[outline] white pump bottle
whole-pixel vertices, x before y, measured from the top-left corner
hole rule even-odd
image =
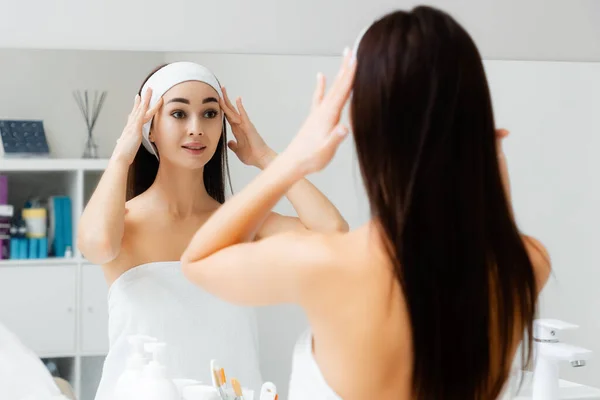
[[[157,342],[155,343],[145,343],[145,350],[152,354],[152,360],[144,367],[143,376],[137,389],[131,399],[158,400],[180,400],[179,392],[174,382],[168,376],[166,366],[161,363],[166,346],[166,343]]]
[[[126,368],[119,378],[115,387],[114,398],[117,400],[128,400],[132,398],[137,386],[142,377],[143,369],[147,361],[145,356],[144,347],[146,343],[156,342],[156,339],[145,335],[132,335],[127,338],[131,346],[131,353],[127,361]]]

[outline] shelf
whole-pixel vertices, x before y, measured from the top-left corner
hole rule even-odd
[[[95,358],[99,357],[104,358],[107,356],[107,351],[101,352],[100,351],[96,352],[90,352],[82,351],[80,354],[81,357],[86,357]]]
[[[76,248],[77,229],[81,214],[109,163],[109,159],[35,158],[0,158],[0,174],[8,177],[8,203],[16,206],[17,213],[27,200],[37,196],[43,201],[52,196],[66,196],[71,197],[72,241],[73,258],[55,257],[39,259],[0,260],[0,281],[3,285],[0,291],[0,302],[6,306],[0,308],[0,320],[11,324],[12,329],[31,344],[40,358],[55,360],[62,374],[75,389],[78,398],[84,400],[93,399],[101,376],[108,345],[108,306],[107,299],[108,289],[102,269],[85,259]]]
[[[17,172],[20,171],[75,171],[79,170],[86,171],[102,171],[108,166],[108,159],[68,159],[36,158],[18,158],[12,159],[8,158],[0,158],[0,172],[11,171]]]
[[[57,258],[35,259],[18,259],[0,260],[0,267],[22,267],[37,266],[77,265],[81,262],[81,259],[76,257],[71,258]]]
[[[36,354],[40,359],[68,359],[77,357],[75,352],[58,352],[54,353],[50,352],[40,352]]]

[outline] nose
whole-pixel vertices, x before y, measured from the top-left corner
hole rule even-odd
[[[193,136],[197,135],[199,136],[203,136],[204,134],[200,118],[196,117],[189,119],[188,132],[188,136]]]

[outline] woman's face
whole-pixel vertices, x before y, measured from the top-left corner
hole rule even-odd
[[[163,95],[164,104],[155,115],[150,133],[150,140],[156,145],[161,160],[166,160],[177,165],[191,169],[200,169],[213,157],[221,137],[223,126],[222,110],[219,105],[219,96],[215,89],[205,83],[196,81],[188,81],[176,85]]]

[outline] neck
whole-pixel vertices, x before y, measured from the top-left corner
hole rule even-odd
[[[203,176],[204,168],[191,170],[180,167],[166,160],[161,160],[159,166],[156,178],[149,190],[165,208],[171,214],[184,217],[195,213],[204,212],[214,206],[215,200],[210,197],[205,188]]]

